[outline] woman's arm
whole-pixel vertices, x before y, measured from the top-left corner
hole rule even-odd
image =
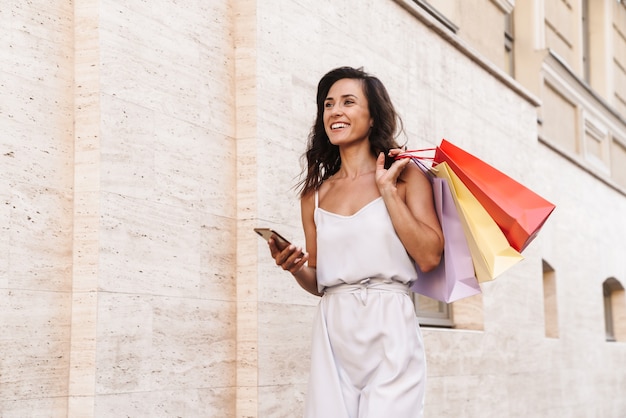
[[[410,163],[410,159],[402,159],[394,162],[388,171],[384,169],[384,156],[381,152],[377,160],[376,183],[384,200],[395,230],[407,251],[423,272],[427,272],[438,266],[443,250],[444,238],[434,207],[431,183],[416,165]],[[398,183],[399,176],[402,181]]]
[[[301,199],[301,213],[306,245],[306,253],[302,256],[302,249],[293,245],[289,246],[282,251],[278,250],[272,239],[269,243],[271,253],[277,264],[281,266],[284,270],[291,272],[300,286],[305,290],[310,293],[317,296],[321,296],[317,288],[316,269],[316,229],[314,221],[314,192],[309,194]],[[308,261],[308,265],[304,264]]]

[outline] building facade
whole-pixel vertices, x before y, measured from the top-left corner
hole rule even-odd
[[[0,327],[0,417],[294,417],[302,414],[308,374],[311,324],[318,300],[300,289],[290,275],[275,267],[264,244],[251,230],[258,226],[271,226],[298,243],[303,243],[298,197],[294,187],[302,170],[301,158],[315,113],[315,87],[320,77],[335,66],[361,66],[384,81],[404,122],[404,138],[410,148],[432,147],[447,138],[534,190],[558,206],[524,254],[526,259],[495,280],[482,284],[483,294],[445,306],[416,297],[416,314],[421,318],[428,363],[426,417],[621,417],[626,415],[626,297],[626,220],[626,5],[616,0],[365,0],[339,2],[327,0],[241,0],[132,2],[115,0],[10,2],[0,9],[0,130]]]

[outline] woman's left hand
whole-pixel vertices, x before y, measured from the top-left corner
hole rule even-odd
[[[397,189],[396,185],[399,177],[405,168],[410,162],[410,158],[404,158],[394,161],[392,165],[387,169],[384,168],[385,160],[385,155],[381,152],[377,158],[376,171],[376,183],[381,194],[383,196],[391,192],[395,192]],[[402,153],[404,151],[400,149],[393,149],[389,151],[389,156],[394,157]]]

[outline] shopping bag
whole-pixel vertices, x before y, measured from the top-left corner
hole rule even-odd
[[[549,202],[534,192],[488,164],[458,147],[443,139],[440,145],[436,150],[434,159],[435,163],[447,162],[450,167],[458,176],[495,221],[503,232],[511,246],[519,252],[523,251],[535,237],[551,213],[555,209],[555,205]]]
[[[443,302],[450,303],[460,299],[482,293],[476,277],[469,247],[465,235],[461,220],[446,180],[442,178],[434,177],[422,163],[415,159],[413,161],[425,172],[432,184],[435,208],[443,230],[445,243],[441,261],[436,268],[428,272],[424,272],[416,265],[418,276],[417,281],[412,284],[411,289],[415,292]]]
[[[411,286],[412,291],[443,302],[450,303],[460,299],[482,293],[475,274],[471,254],[460,217],[446,180],[442,178],[434,177],[424,165],[418,159],[413,159],[431,181],[435,207],[444,235],[444,250],[439,265],[434,269],[428,272],[424,272],[416,265],[418,275],[416,280]]]
[[[437,177],[446,179],[463,224],[466,238],[467,238],[477,278],[479,282],[491,281],[523,259],[523,256],[510,245],[500,228],[485,209],[445,161],[432,168]]]

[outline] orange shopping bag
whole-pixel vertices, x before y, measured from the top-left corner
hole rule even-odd
[[[446,162],[496,222],[513,248],[521,252],[532,241],[556,206],[534,192],[488,164],[444,139],[436,150],[434,160],[435,164]]]

